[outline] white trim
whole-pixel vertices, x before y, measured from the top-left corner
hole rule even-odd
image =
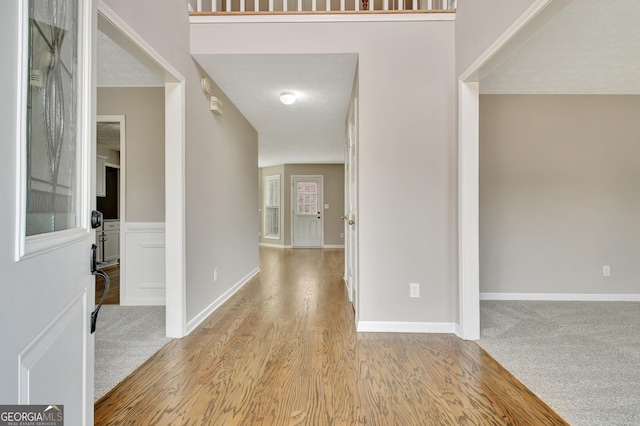
[[[264,239],[279,240],[281,239],[283,224],[283,209],[282,204],[283,196],[282,198],[283,190],[283,179],[280,174],[274,174],[276,175],[263,176],[262,189],[262,229],[263,237]],[[277,181],[278,183],[278,205],[277,207],[279,212],[278,217],[279,221],[278,226],[278,232],[277,236],[267,235],[266,230],[266,217],[267,211],[266,200],[266,196],[269,190],[269,181]]]
[[[292,248],[292,246],[290,245],[284,245],[268,243],[261,242],[260,241],[259,246],[277,248],[284,248],[282,249]]]
[[[455,330],[455,323],[443,322],[417,322],[373,321],[357,321],[357,332],[384,332],[407,333],[445,333],[452,334]]]
[[[150,298],[144,297],[146,298],[129,298],[125,300],[121,300],[120,306],[164,306],[166,302],[165,298]]]
[[[477,73],[504,47],[548,5],[553,2],[550,0],[536,0],[501,36],[496,39],[494,43],[489,46],[469,67],[465,72],[460,75],[459,79],[464,82],[469,81],[479,81]]]
[[[186,335],[186,240],[185,217],[185,152],[186,124],[185,100],[186,96],[185,79],[175,68],[160,55],[101,0],[97,0],[99,15],[98,20],[104,20],[114,30],[108,35],[118,43],[145,53],[139,57],[152,68],[163,68],[165,77],[165,211],[166,235],[166,258],[172,260],[166,263],[166,336],[179,338]],[[126,219],[126,214],[122,214],[122,219]]]
[[[91,231],[89,227],[89,218],[94,192],[92,188],[96,180],[91,172],[95,170],[93,154],[93,128],[95,124],[93,120],[93,57],[92,46],[93,4],[79,2],[77,12],[79,17],[77,33],[77,46],[78,64],[74,84],[78,94],[74,111],[76,111],[76,162],[78,166],[75,177],[77,186],[71,190],[76,202],[75,212],[76,220],[75,228],[30,236],[26,236],[27,189],[27,101],[29,80],[28,63],[29,18],[28,1],[23,1],[19,11],[19,41],[18,52],[17,103],[18,137],[16,153],[16,169],[18,178],[16,182],[15,253],[15,260],[19,261],[63,247],[86,238]]]
[[[190,16],[190,24],[238,23],[306,23],[329,22],[394,22],[417,21],[455,21],[455,12],[450,13],[369,13],[365,14],[351,13],[342,13],[338,14],[324,13],[298,14],[276,14],[262,15],[248,14],[244,15],[240,14],[228,15]]]
[[[458,224],[459,312],[459,336],[464,339],[477,340],[480,336],[479,289],[479,83],[475,82],[467,83],[459,82],[459,136],[458,159]]]
[[[480,293],[480,300],[515,301],[623,301],[636,302],[640,301],[640,294],[584,294],[578,293],[574,294],[560,293]]]
[[[321,248],[328,249],[344,249],[345,247],[345,245],[343,244],[339,245],[323,245],[323,247]]]
[[[131,233],[139,232],[144,233],[156,232],[160,233],[164,233],[166,230],[166,226],[164,222],[130,222],[132,223],[127,223],[123,226],[121,222],[121,229],[124,228],[126,232]]]
[[[458,125],[458,168],[459,172],[458,191],[458,201],[459,310],[459,317],[455,333],[465,339],[474,340],[479,339],[480,332],[479,313],[479,167],[479,82],[481,74],[485,75],[489,72],[525,41],[532,31],[546,19],[568,4],[571,0],[536,0],[490,47],[485,50],[459,78]],[[537,23],[532,24],[537,17]]]
[[[210,315],[214,312],[254,277],[260,272],[260,268],[256,268],[235,284],[191,320],[187,324],[187,334],[191,333],[198,326]]]
[[[119,284],[120,292],[119,296],[121,300],[126,300],[124,292],[126,288],[126,270],[127,266],[126,257],[126,236],[124,230],[127,226],[125,219],[126,205],[126,119],[125,115],[96,115],[96,119],[95,128],[98,122],[115,122],[119,123],[120,129],[120,153],[119,178],[119,197],[118,216],[120,221],[119,244],[120,268],[120,282]],[[105,175],[105,186],[106,184],[106,173]],[[96,135],[96,145],[97,143],[97,133]]]

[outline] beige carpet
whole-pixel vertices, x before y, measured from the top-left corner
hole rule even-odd
[[[95,338],[95,400],[99,399],[141,365],[163,346],[172,339],[165,337],[165,306],[128,306],[104,305],[99,313]]]
[[[547,404],[572,425],[640,425],[640,302],[557,302],[481,301],[481,338],[479,344]]]

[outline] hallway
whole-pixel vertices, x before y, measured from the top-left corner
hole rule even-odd
[[[278,249],[262,247],[260,251],[261,272],[187,337],[173,340],[95,405],[95,424],[264,425],[353,425],[564,424],[562,420],[473,342],[466,342],[452,335],[422,334],[355,333],[352,305],[348,302],[343,280],[344,250],[298,249]]]

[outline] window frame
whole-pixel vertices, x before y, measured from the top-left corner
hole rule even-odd
[[[282,197],[281,176],[279,175],[264,176],[263,195],[263,239],[281,240],[282,218],[282,208],[281,203]],[[277,232],[273,232],[274,224],[274,220],[272,216],[274,210],[277,211]],[[270,191],[274,189],[278,191],[275,197],[276,201],[273,205],[268,202],[273,198]]]

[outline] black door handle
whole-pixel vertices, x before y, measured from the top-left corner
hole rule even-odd
[[[92,244],[91,249],[91,271],[92,275],[102,277],[105,282],[104,292],[99,303],[91,314],[91,333],[93,334],[96,329],[96,324],[99,311],[106,299],[110,286],[110,281],[108,275],[102,271],[97,269],[98,264],[97,255],[97,246],[94,244]]]

